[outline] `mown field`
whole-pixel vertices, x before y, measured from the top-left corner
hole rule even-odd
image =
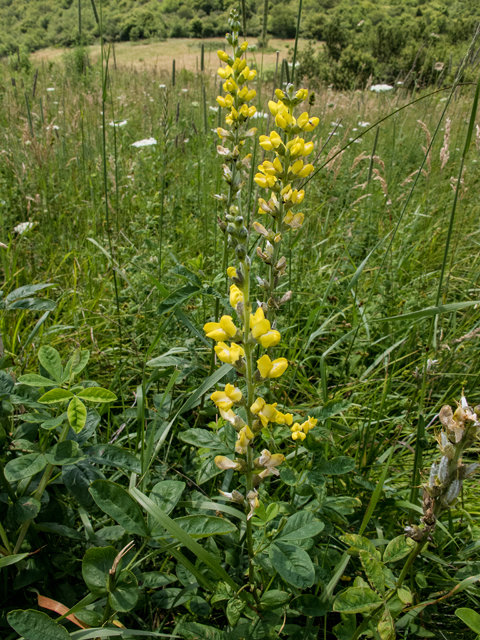
[[[310,96],[299,109],[320,119],[311,135],[315,173],[306,180],[303,227],[284,234],[282,250],[287,266],[277,292],[293,291],[275,322],[282,336],[274,356],[288,359],[287,373],[262,387],[266,397],[301,422],[311,416],[319,421],[299,448],[286,425],[263,429],[257,452],[266,446],[286,457],[281,476],[272,475],[259,489],[260,506],[252,520],[217,493],[243,487],[231,470],[222,476],[212,460],[218,452],[231,452],[233,427],[219,417],[209,395],[225,383],[244,384],[230,366],[215,378],[219,362],[202,326],[224,314],[232,315],[223,268],[222,203],[212,197],[224,191],[216,128],[226,123],[215,99],[221,89],[214,52],[206,50],[202,72],[198,44],[186,40],[145,45],[121,44],[115,50],[96,48],[38,52],[23,66],[4,60],[0,67],[0,229],[2,410],[0,592],[2,638],[148,637],[148,632],[188,638],[411,638],[475,638],[480,630],[454,615],[457,608],[479,609],[479,489],[476,475],[466,479],[457,501],[446,508],[424,551],[402,575],[410,548],[403,535],[405,526],[420,525],[432,461],[438,461],[439,410],[466,397],[472,408],[479,403],[478,337],[480,330],[479,196],[480,118],[476,112],[476,81],[427,87],[396,84],[389,91],[336,90],[310,79]],[[253,179],[266,154],[257,137],[276,126],[267,104],[284,78],[274,52],[290,43],[269,42],[274,51],[256,55],[254,138],[248,145],[253,159],[237,204],[247,228],[254,275],[262,274],[255,251],[265,243],[252,230],[263,192]],[[110,392],[88,409],[86,426],[77,430],[65,406],[38,402],[49,387],[79,394],[97,386]],[[376,595],[369,604],[338,606],[348,586]],[[116,555],[132,540],[136,546],[123,559],[121,579],[107,577]],[[37,461],[47,455],[49,475],[34,466],[31,475],[11,463],[23,458]],[[34,283],[51,286],[23,293],[36,301],[15,305],[14,290]],[[478,444],[473,440],[463,454],[463,465],[478,461]],[[68,431],[69,455],[50,448]],[[279,564],[269,546],[275,538],[286,554]],[[392,621],[380,607],[392,588]],[[313,568],[312,580],[295,553],[299,548]],[[51,622],[80,602],[72,619]],[[252,301],[266,297],[252,278]],[[56,348],[66,370],[51,350],[38,362],[40,348]],[[93,480],[114,493],[89,492]],[[78,369],[79,388],[63,376]],[[23,377],[40,373],[45,386]],[[479,75],[472,62],[467,78]],[[282,527],[292,532],[281,542]]]

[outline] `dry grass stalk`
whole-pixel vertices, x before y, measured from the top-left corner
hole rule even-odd
[[[444,140],[443,145],[440,151],[441,171],[443,170],[448,161],[450,156],[449,150],[451,127],[451,119],[447,117],[445,127]]]

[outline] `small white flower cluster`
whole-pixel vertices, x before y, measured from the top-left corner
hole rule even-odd
[[[386,84],[379,84],[377,85],[372,85],[370,89],[370,90],[375,92],[378,93],[387,92],[391,90],[393,90],[393,86]]]
[[[155,145],[157,144],[157,142],[155,138],[151,137],[152,138],[145,139],[138,141],[134,142],[131,146],[138,147],[143,147]]]
[[[21,223],[20,223],[14,227],[13,231],[18,234],[21,235],[34,227],[34,223],[32,222],[23,222]]]

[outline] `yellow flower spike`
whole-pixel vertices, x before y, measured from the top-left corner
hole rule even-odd
[[[266,175],[274,176],[277,174],[277,170],[275,166],[272,162],[265,160],[263,164],[258,166],[259,171],[263,172]]]
[[[222,470],[235,469],[237,470],[241,468],[241,465],[223,455],[220,455],[215,457],[214,461],[217,467]]]
[[[278,113],[279,109],[279,105],[273,101],[270,100],[268,103],[268,107],[272,115],[276,116]]]
[[[217,53],[218,56],[221,61],[228,63],[229,59],[229,55],[224,51],[222,50],[218,50]]]
[[[302,129],[307,132],[311,132],[319,123],[319,118],[317,117],[311,117],[306,124],[302,126]]]
[[[246,426],[239,431],[237,441],[235,445],[235,452],[241,455],[245,455],[247,451],[248,446],[250,442],[250,440],[247,435],[246,430]]]
[[[292,185],[288,184],[281,190],[281,195],[283,196],[290,191],[291,191],[291,186]]]
[[[220,360],[225,363],[232,364],[236,363],[240,358],[245,355],[243,348],[238,345],[234,343],[229,347],[225,342],[219,342],[214,348],[217,355]]]
[[[314,166],[312,164],[308,164],[304,166],[302,170],[298,172],[298,176],[302,178],[309,176],[313,171],[314,170]]]
[[[244,41],[240,46],[241,51],[244,52],[247,50],[248,46],[248,42]]]
[[[300,212],[294,215],[290,209],[286,215],[284,219],[284,223],[289,226],[293,229],[298,229],[303,225],[304,219],[304,214]]]
[[[300,89],[296,92],[295,97],[296,99],[302,100],[306,99],[308,95],[308,90],[306,89]]]
[[[259,475],[263,480],[270,475],[274,475],[279,476],[279,472],[276,467],[280,466],[283,462],[285,460],[285,456],[282,454],[271,454],[267,449],[263,449],[261,455],[255,462],[259,465],[264,467],[264,471],[262,471]]]
[[[259,143],[262,148],[267,151],[271,151],[274,147],[273,148],[273,144],[268,136],[262,135],[259,138]]]
[[[283,171],[283,167],[281,162],[278,157],[273,161],[273,165],[277,173],[282,173]]]
[[[227,273],[228,277],[232,278],[235,277],[237,272],[235,267],[234,266],[230,266],[229,268],[228,266]]]
[[[262,307],[258,307],[258,308],[255,313],[256,314],[250,314],[249,325],[250,325],[250,329],[252,329],[265,319],[265,316]]]
[[[248,89],[249,88],[245,87],[239,91],[237,95],[238,95],[239,98],[243,99],[244,97],[248,92]]]
[[[238,71],[242,72],[246,67],[247,64],[246,59],[243,59],[239,61],[238,67]]]
[[[239,289],[237,285],[233,284],[230,287],[230,303],[233,308],[236,309],[237,305],[239,302],[243,302],[244,299],[242,291]]]
[[[298,159],[290,168],[290,171],[295,174],[297,174],[302,170],[303,166],[303,160]]]
[[[236,403],[240,402],[243,397],[241,390],[228,383],[225,387],[223,391],[215,391],[210,397],[217,407],[225,411],[227,411]]]
[[[255,79],[257,75],[257,71],[255,70],[250,70],[248,74],[247,81],[251,81]]]
[[[312,142],[307,142],[309,143],[305,143],[302,151],[302,155],[305,156],[309,155],[313,150],[314,148],[314,143]]]
[[[273,361],[271,361],[270,357],[266,354],[256,361],[257,363],[260,374],[263,378],[275,378],[279,377],[284,373],[288,366],[288,362],[286,358],[279,358]]]
[[[231,338],[236,335],[237,329],[230,316],[225,315],[221,318],[219,323],[211,322],[204,325],[204,331],[206,332],[206,336],[215,340],[218,342],[222,342],[227,339]]]

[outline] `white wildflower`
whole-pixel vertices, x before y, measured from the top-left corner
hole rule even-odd
[[[23,222],[21,223],[20,223],[14,227],[13,231],[18,234],[21,235],[35,226],[33,222]]]
[[[134,142],[131,146],[138,147],[144,147],[154,145],[158,144],[157,143],[156,139],[152,137],[152,138],[145,139]]]
[[[392,90],[393,90],[393,86],[386,84],[379,84],[377,85],[372,85],[370,89],[370,90],[375,92],[378,93],[386,92]]]

